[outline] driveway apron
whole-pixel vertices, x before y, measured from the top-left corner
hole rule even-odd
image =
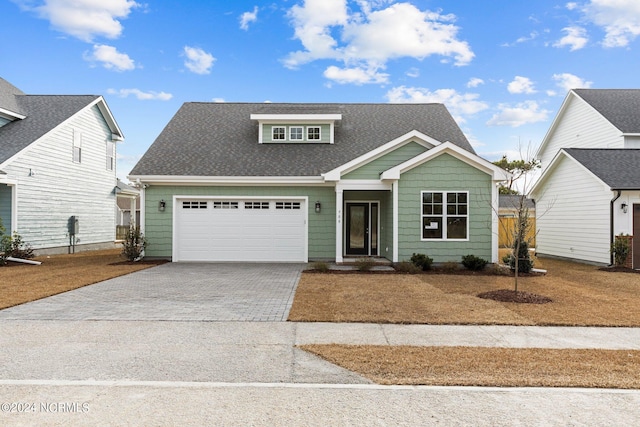
[[[168,263],[157,267],[144,270],[22,305],[0,311],[0,319],[29,320],[132,320],[147,321],[152,320],[175,321],[286,321],[304,264],[173,263]]]

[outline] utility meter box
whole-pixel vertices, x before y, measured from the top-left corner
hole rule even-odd
[[[69,218],[68,227],[70,236],[71,235],[75,235],[79,234],[79,217],[74,215]]]

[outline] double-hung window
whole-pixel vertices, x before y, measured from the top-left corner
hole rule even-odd
[[[321,128],[319,127],[314,126],[312,127],[307,127],[307,140],[312,141],[319,141],[321,138]]]
[[[302,141],[303,139],[303,127],[297,126],[291,126],[289,129],[289,139],[292,141]]]
[[[423,191],[421,195],[422,240],[464,240],[468,239],[468,192],[443,192]]]
[[[282,126],[275,126],[273,127],[272,128],[272,140],[285,140],[286,138],[286,128]]]

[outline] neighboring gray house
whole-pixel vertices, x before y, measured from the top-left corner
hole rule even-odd
[[[536,200],[537,214],[537,253],[605,264],[613,262],[610,248],[615,236],[621,233],[640,236],[640,89],[576,89],[569,92],[541,145],[537,155],[543,165],[542,174],[529,195]],[[632,240],[633,254],[633,268],[640,269],[640,237]]]
[[[0,77],[0,217],[8,231],[17,232],[40,253],[66,252],[71,243],[78,244],[78,249],[113,247],[115,232],[116,141],[122,141],[122,134],[103,97],[94,95],[28,95]],[[71,233],[72,216],[78,220],[78,230],[76,234]]]
[[[507,173],[477,155],[445,107],[440,104],[302,104],[248,103],[184,103],[129,175],[129,179],[141,187],[142,227],[148,242],[146,256],[170,258],[174,261],[285,261],[332,260],[342,262],[351,257],[373,256],[395,261],[408,260],[414,252],[429,254],[436,262],[459,261],[463,255],[473,254],[495,262],[498,258],[497,183],[506,179]]]

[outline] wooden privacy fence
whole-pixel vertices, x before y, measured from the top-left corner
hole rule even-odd
[[[513,241],[513,232],[517,217],[504,217],[500,216],[499,219],[499,247],[508,247],[512,245]],[[529,242],[529,247],[534,248],[536,244],[535,240],[536,228],[535,218],[528,218],[532,225],[526,237]]]

